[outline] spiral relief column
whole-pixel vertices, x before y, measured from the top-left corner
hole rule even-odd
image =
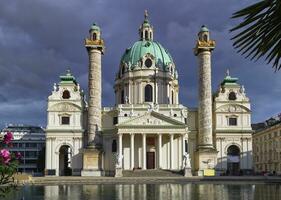
[[[217,152],[214,147],[213,142],[213,135],[212,103],[211,75],[211,53],[215,47],[215,40],[210,40],[209,31],[206,26],[202,26],[200,31],[198,34],[198,38],[194,52],[198,58],[199,76],[199,95],[198,118],[198,127],[197,148],[195,164],[197,173],[197,175],[203,175],[205,169],[214,169],[217,159]]]
[[[102,155],[101,148],[102,150],[101,131],[101,95],[102,91],[101,80],[102,82],[101,73],[101,56],[104,51],[104,43],[101,37],[101,33],[100,28],[95,23],[91,26],[90,33],[90,37],[85,39],[85,46],[87,50],[89,58],[88,90],[89,90],[88,108],[87,135],[87,144],[84,150],[83,155],[83,169],[81,175],[84,176],[102,176],[102,170],[101,166],[102,160]]]

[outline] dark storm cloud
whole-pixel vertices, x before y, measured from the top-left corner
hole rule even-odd
[[[192,49],[195,43],[197,32],[202,24],[206,24],[211,31],[211,37],[217,41],[217,46],[213,54],[213,90],[215,90],[225,74],[226,69],[230,68],[231,75],[238,77],[241,84],[245,85],[247,93],[251,99],[252,103],[254,121],[260,121],[280,111],[281,83],[280,73],[273,73],[273,70],[262,62],[256,63],[246,60],[235,52],[230,41],[231,36],[228,31],[235,22],[229,18],[233,12],[255,1],[219,0],[177,0],[154,1],[148,0],[139,1],[127,0],[114,1],[106,0],[86,0],[82,1],[56,0],[16,0],[8,3],[3,1],[0,4],[0,106],[1,113],[0,122],[2,126],[6,123],[25,123],[46,125],[46,100],[51,91],[53,82],[57,82],[59,77],[69,66],[84,90],[87,90],[87,70],[88,60],[86,51],[83,45],[83,39],[87,36],[89,27],[94,21],[101,25],[103,37],[106,43],[106,51],[103,57],[103,105],[107,106],[114,105],[113,86],[120,59],[125,49],[133,44],[138,38],[138,28],[143,19],[143,11],[148,8],[150,15],[150,20],[154,27],[155,37],[171,53],[179,71],[180,87],[180,101],[185,105],[193,107],[197,106],[197,69],[196,58],[193,54]]]

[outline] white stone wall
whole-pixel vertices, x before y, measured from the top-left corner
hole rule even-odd
[[[213,110],[214,114],[214,120],[215,140],[216,148],[218,152],[218,161],[216,169],[225,171],[227,168],[227,151],[230,146],[234,145],[238,147],[240,151],[240,169],[245,170],[253,170],[252,155],[252,139],[251,116],[251,107],[249,99],[246,95],[244,87],[241,86],[237,83],[233,83],[231,84],[227,83],[220,86],[219,90],[215,93],[214,98]],[[237,118],[237,125],[229,125],[229,119],[231,117]],[[236,100],[229,100],[229,92],[235,92],[236,96]]]
[[[178,170],[182,168],[183,150],[180,136],[183,132],[178,132],[173,128],[165,128],[165,133],[160,132],[156,127],[149,129],[147,129],[147,124],[143,123],[148,119],[143,120],[142,116],[148,114],[150,109],[151,109],[160,114],[156,114],[158,118],[151,118],[151,123],[155,123],[161,127],[174,123],[184,124],[187,117],[187,108],[181,105],[161,105],[154,107],[148,104],[138,105],[126,105],[118,105],[117,107],[109,108],[104,108],[102,117],[103,127],[103,148],[105,152],[105,171],[112,171],[115,166],[113,160],[116,158],[112,154],[111,144],[113,139],[116,139],[118,144],[118,132],[123,130],[116,130],[116,128],[113,124],[113,118],[114,116],[118,118],[118,124],[128,123],[128,127],[136,125],[135,123],[142,125],[142,127],[134,128],[134,167],[137,168],[143,168],[143,161],[142,134],[145,129],[149,130],[146,134],[146,138],[154,137],[155,141],[155,146],[146,145],[146,152],[155,152],[155,168],[159,168],[158,137],[158,132],[162,133],[161,160],[161,168],[166,169],[171,169],[170,148],[170,133],[174,134],[173,141],[173,152],[172,159],[173,165],[172,169]],[[124,157],[122,167],[127,170],[131,169],[131,146],[130,131],[129,131],[122,134],[122,153]],[[169,118],[169,120],[177,120],[175,121],[167,122],[162,121],[162,117]],[[184,129],[180,131],[186,132],[185,140],[188,140],[187,130]]]
[[[46,169],[50,170],[51,169],[55,169],[56,171],[56,176],[59,176],[59,151],[62,146],[65,145],[69,146],[71,150],[72,154],[71,155],[71,162],[70,167],[72,168],[73,174],[74,175],[80,175],[80,171],[82,168],[82,155],[81,151],[83,147],[82,137],[82,133],[76,133],[70,132],[66,133],[58,132],[47,132],[46,147]]]
[[[147,84],[151,85],[153,89],[153,102],[160,104],[172,104],[172,90],[173,92],[173,97],[174,101],[173,104],[179,104],[178,97],[179,94],[178,89],[178,80],[174,76],[174,75],[169,72],[165,72],[156,68],[151,67],[150,69],[143,69],[141,68],[126,72],[122,77],[116,79],[114,88],[115,90],[115,96],[116,104],[121,104],[121,91],[124,90],[124,97],[128,96],[128,103],[133,104],[140,104],[144,103],[144,89]],[[154,80],[154,76],[156,76],[156,81]]]

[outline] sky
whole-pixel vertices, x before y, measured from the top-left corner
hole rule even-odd
[[[17,124],[26,124],[46,126],[47,110],[47,98],[51,93],[54,82],[59,82],[59,78],[69,67],[84,90],[87,91],[87,81],[88,59],[86,50],[84,46],[84,40],[88,35],[89,28],[94,21],[102,28],[102,36],[106,45],[105,54],[102,58],[102,85],[103,89],[102,102],[103,106],[114,106],[114,93],[113,89],[115,73],[117,72],[121,57],[125,50],[139,39],[138,29],[143,20],[144,10],[147,9],[149,13],[149,19],[154,28],[154,39],[162,44],[171,53],[179,74],[180,96],[180,103],[189,107],[197,107],[198,97],[198,69],[196,59],[193,52],[198,31],[203,24],[209,28],[212,39],[216,40],[217,45],[212,56],[212,85],[213,91],[217,90],[218,86],[224,77],[228,68],[231,76],[239,78],[239,83],[245,86],[246,92],[251,101],[252,109],[252,122],[260,122],[281,112],[281,72],[276,72],[263,60],[256,62],[248,60],[236,52],[232,45],[230,29],[240,21],[231,19],[232,13],[257,1],[251,0],[176,0],[81,0],[13,0],[13,1],[0,1],[0,128],[10,123]]]

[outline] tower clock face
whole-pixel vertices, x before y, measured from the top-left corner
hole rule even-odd
[[[145,60],[145,66],[149,68],[152,66],[152,60],[148,58],[148,59]]]

